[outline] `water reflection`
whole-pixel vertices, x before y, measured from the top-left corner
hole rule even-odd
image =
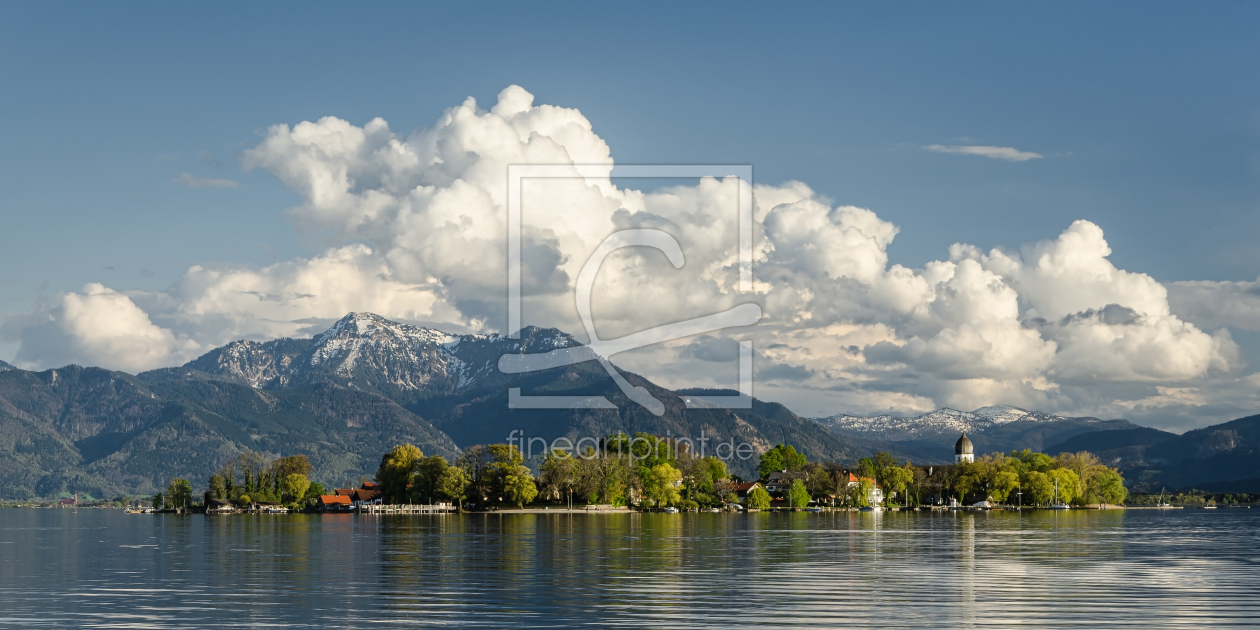
[[[425,516],[192,516],[130,515],[98,510],[2,510],[0,517],[0,627],[160,627],[261,626],[304,628],[429,625],[494,628],[592,625],[687,628],[767,626],[923,627],[1139,625],[1157,627],[1255,625],[1259,618],[1258,511],[1143,511],[724,514],[584,514]]]

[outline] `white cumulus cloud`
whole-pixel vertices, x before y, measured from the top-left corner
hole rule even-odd
[[[960,242],[919,269],[892,262],[887,251],[901,229],[869,209],[834,203],[800,182],[754,186],[736,180],[706,178],[652,191],[614,185],[612,151],[578,110],[535,103],[527,90],[511,85],[487,111],[471,98],[448,110],[430,127],[400,134],[379,118],[360,126],[335,117],[270,127],[259,144],[241,155],[244,168],[268,170],[300,197],[299,204],[284,211],[296,230],[331,243],[321,254],[262,267],[195,265],[166,291],[118,293],[95,283],[6,322],[0,335],[21,342],[17,363],[28,368],[81,362],[134,371],[178,363],[233,339],[310,335],[351,310],[461,331],[503,332],[506,321],[506,172],[509,164],[600,165],[596,175],[526,180],[522,191],[524,323],[558,327],[584,338],[574,301],[574,280],[594,249],[615,230],[650,227],[666,230],[680,242],[687,262],[677,270],[655,249],[616,251],[600,269],[591,303],[598,334],[605,339],[718,311],[752,300],[765,315],[757,326],[663,344],[615,357],[619,363],[671,386],[734,386],[732,336],[755,341],[759,395],[777,398],[809,413],[920,411],[943,405],[969,409],[999,403],[1081,414],[1166,412],[1198,407],[1215,392],[1238,402],[1247,390],[1238,348],[1223,326],[1255,321],[1254,286],[1246,283],[1160,283],[1148,275],[1115,267],[1101,227],[1081,219],[1043,241],[987,251]],[[750,193],[754,200],[755,292],[741,295],[737,287],[737,199]],[[928,149],[1022,161],[1041,156],[1002,147],[933,147]],[[1234,304],[1225,316],[1193,302]]]
[[[1169,300],[1172,311],[1187,320],[1206,328],[1229,326],[1248,331],[1260,331],[1260,278],[1256,281],[1225,282],[1205,281],[1181,281],[1166,284]]]

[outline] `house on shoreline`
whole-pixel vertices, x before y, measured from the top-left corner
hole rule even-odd
[[[378,483],[372,482],[365,482],[360,488],[354,489],[343,488],[335,490],[334,496],[347,497],[353,509],[366,505],[378,505],[382,503],[381,494]],[[336,502],[339,506],[340,501]]]
[[[353,510],[354,504],[349,496],[337,495],[320,495],[317,507],[320,512],[349,512]]]

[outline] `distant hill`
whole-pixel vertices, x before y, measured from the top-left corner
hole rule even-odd
[[[749,443],[758,453],[785,439],[814,460],[851,462],[869,453],[862,441],[841,437],[777,404],[755,400],[752,410],[687,409],[682,398],[704,392],[671,392],[636,374],[622,373],[631,384],[645,388],[665,404],[665,413],[658,417],[629,401],[596,361],[522,375],[505,375],[496,368],[501,354],[536,353],[579,345],[571,336],[553,329],[526,328],[517,340],[494,335],[456,335],[390,321],[369,313],[351,313],[312,339],[232,342],[182,366],[133,375],[75,366],[37,372],[0,368],[0,498],[21,498],[75,491],[96,496],[152,492],[173,477],[186,477],[198,487],[224,461],[247,449],[283,456],[303,452],[311,457],[317,482],[344,483],[375,472],[381,454],[398,442],[413,442],[425,452],[453,459],[463,447],[506,440],[513,429],[539,439],[599,437],[620,431],[707,439],[708,454],[720,443]],[[508,387],[520,387],[524,395],[602,395],[614,403],[615,409],[507,409]],[[727,462],[736,474],[752,476],[756,456]]]
[[[1260,416],[1252,416],[1188,432],[1181,435],[1145,428],[1126,431],[1106,431],[1077,436],[1054,446],[1049,452],[1088,450],[1098,455],[1106,462],[1121,469],[1133,490],[1143,492],[1158,492],[1161,488],[1176,489],[1197,489],[1215,492],[1260,492]]]
[[[905,417],[886,415],[863,417],[844,414],[814,419],[837,435],[877,444],[905,453],[923,463],[948,463],[953,461],[955,442],[964,431],[973,443],[977,454],[1028,449],[1038,451],[1081,434],[1102,431],[1138,428],[1127,420],[1102,420],[1090,417],[1064,417],[1007,406],[991,406],[968,412],[945,408],[917,416]]]
[[[0,498],[19,498],[77,492],[97,497],[152,492],[173,477],[185,477],[201,484],[221,463],[247,449],[276,454],[306,453],[311,456],[321,482],[345,482],[375,468],[381,454],[400,439],[416,443],[428,452],[453,456],[458,448],[451,439],[424,420],[383,396],[323,384],[280,392],[265,392],[231,383],[208,381],[150,383],[126,374],[94,368],[69,366],[37,373],[13,369],[0,373]]]
[[[897,456],[921,463],[952,462],[954,442],[964,430],[975,446],[976,455],[1029,448],[1055,455],[1064,452],[1090,451],[1122,472],[1131,491],[1140,492],[1193,488],[1216,492],[1260,492],[1260,416],[1253,416],[1180,434],[1137,426],[1125,420],[1104,420],[1088,417],[1064,417],[1000,405],[964,412],[946,408],[914,417],[882,416],[864,417],[839,415],[814,420],[834,433],[852,440],[860,448],[887,450]]]
[[[1146,447],[1176,438],[1176,434],[1152,428],[1137,427],[1129,429],[1097,431],[1078,435],[1048,447],[1045,452],[1052,455],[1056,455],[1062,452],[1071,452],[1088,451],[1100,456],[1125,449],[1140,447]]]

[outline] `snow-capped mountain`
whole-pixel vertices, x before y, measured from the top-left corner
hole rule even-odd
[[[1132,423],[1121,419],[1103,420],[1091,417],[1066,417],[1002,405],[981,408],[968,412],[945,408],[917,416],[906,417],[887,415],[865,417],[842,415],[813,419],[837,436],[860,439],[898,449],[921,460],[946,462],[951,461],[955,442],[964,431],[972,441],[978,454],[1027,449],[1039,451],[1084,433],[1136,428]]]
[[[506,353],[537,352],[579,345],[572,337],[555,329],[525,328],[519,340],[496,335],[454,335],[439,330],[395,322],[371,313],[350,313],[313,339],[280,339],[264,342],[242,340],[232,342],[170,372],[203,373],[262,389],[271,389],[330,379],[366,389],[419,393],[427,396],[454,392],[502,382],[505,377],[496,368],[499,357]]]
[[[888,441],[907,441],[942,435],[957,435],[965,432],[969,434],[981,433],[991,428],[1019,421],[1027,422],[1048,423],[1066,420],[1065,417],[1026,410],[1011,406],[1000,405],[980,408],[970,412],[944,408],[917,416],[909,417],[886,415],[863,417],[842,414],[828,417],[814,419],[836,433]]]

